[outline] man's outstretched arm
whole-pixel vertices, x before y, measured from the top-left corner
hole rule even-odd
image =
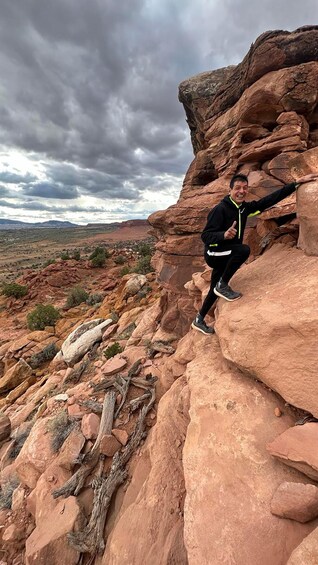
[[[274,192],[264,197],[257,201],[256,200],[248,203],[250,214],[254,214],[262,212],[268,208],[276,204],[294,192],[299,185],[308,182],[315,180],[318,180],[318,173],[313,173],[303,177],[292,183],[288,184]]]

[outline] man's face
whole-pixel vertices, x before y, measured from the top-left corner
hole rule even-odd
[[[242,180],[236,180],[234,183],[233,187],[230,191],[230,196],[232,199],[236,204],[240,204],[243,202],[248,191],[248,184],[246,181]]]

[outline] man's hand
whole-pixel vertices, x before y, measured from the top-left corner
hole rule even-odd
[[[295,181],[297,185],[298,184],[309,182],[314,180],[318,180],[318,173],[311,173]]]
[[[229,229],[225,231],[224,235],[224,239],[233,239],[236,235],[237,231],[235,228],[237,222],[235,220],[232,225]]]

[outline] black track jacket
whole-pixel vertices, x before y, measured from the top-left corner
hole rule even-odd
[[[209,251],[208,255],[222,255],[222,251],[229,249],[233,244],[242,243],[246,222],[248,217],[255,216],[282,200],[294,192],[297,186],[296,182],[286,185],[282,188],[260,199],[249,202],[244,201],[239,205],[234,202],[229,195],[227,196],[209,212],[206,225],[201,235],[202,240],[205,245],[205,249]],[[235,220],[237,232],[235,238],[228,240],[224,239],[224,232],[231,227]]]

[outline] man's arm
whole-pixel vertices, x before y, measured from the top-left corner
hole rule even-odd
[[[257,201],[248,202],[247,205],[249,210],[249,214],[256,214],[262,212],[268,208],[273,206],[294,192],[298,187],[301,184],[312,181],[318,179],[318,173],[314,173],[305,176],[294,182],[286,185],[280,189],[264,197]]]
[[[212,209],[209,214],[207,219],[207,223],[201,235],[202,241],[207,245],[214,244],[214,245],[224,241],[225,225],[223,213],[222,205],[219,204]]]

